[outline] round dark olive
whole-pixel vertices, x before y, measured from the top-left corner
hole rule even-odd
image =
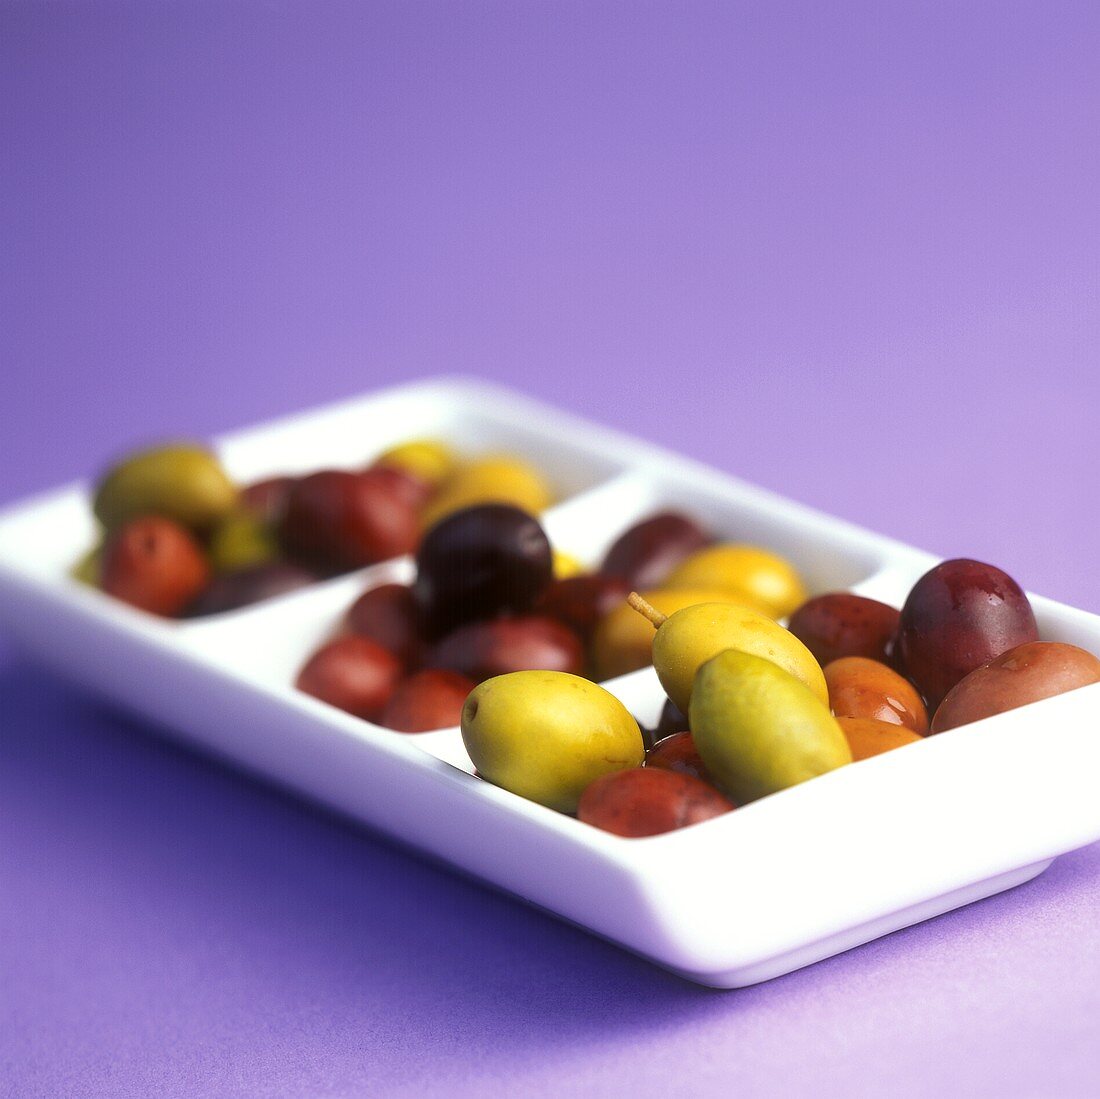
[[[417,577],[414,587],[428,633],[437,638],[468,622],[487,620],[504,613],[523,614],[531,609],[552,580],[552,551],[546,535],[538,521],[522,509],[506,504],[487,504],[464,509],[442,519],[425,533],[417,554]]]

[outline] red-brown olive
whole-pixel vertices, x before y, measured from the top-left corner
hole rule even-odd
[[[103,550],[99,584],[105,592],[130,605],[157,615],[172,617],[180,615],[209,582],[211,570],[203,550],[192,534],[173,520],[155,516],[147,516],[127,521],[107,538]]]
[[[332,640],[316,651],[303,667],[297,679],[297,685],[300,690],[351,714],[375,722],[389,701],[401,677],[402,669],[396,657],[372,640],[351,633]]]
[[[279,475],[255,482],[240,490],[240,506],[268,526],[275,528],[281,520],[291,488],[296,483],[296,478],[286,475]]]
[[[457,673],[441,669],[419,671],[400,682],[386,706],[379,723],[388,728],[409,734],[459,726],[465,700],[475,685],[473,681]]]
[[[602,617],[624,601],[630,590],[626,582],[619,578],[595,574],[588,574],[553,581],[546,590],[536,606],[537,611],[561,621],[587,642]]]
[[[645,766],[665,769],[692,776],[708,783],[712,782],[709,772],[697,750],[690,732],[684,731],[672,734],[657,741],[646,753]]]
[[[638,768],[612,773],[598,778],[586,788],[580,799],[577,816],[581,821],[621,836],[640,837],[663,833],[713,818],[733,810],[735,806],[714,787],[690,775],[658,768]]]
[[[532,615],[507,619],[470,623],[457,629],[432,647],[425,661],[426,667],[450,669],[478,682],[511,672],[529,670],[549,670],[581,675],[584,663],[583,647],[578,637],[563,624],[553,619]]]
[[[902,608],[894,657],[897,667],[921,690],[932,713],[947,693],[967,674],[1015,646],[1038,639],[1037,625],[1027,596],[1014,580],[997,567],[968,559],[952,559],[937,565],[917,581]]]
[[[833,592],[811,598],[794,612],[789,621],[789,629],[810,651],[822,666],[842,657],[857,656],[887,663],[890,647],[898,628],[899,610],[876,600],[845,592]]]
[[[352,632],[376,641],[395,655],[406,668],[416,667],[421,657],[423,647],[418,606],[411,588],[401,584],[386,584],[365,591],[348,610],[345,626]]]
[[[396,466],[386,465],[373,465],[367,470],[378,483],[387,485],[396,493],[402,496],[418,511],[425,505],[435,490],[433,485],[409,471]]]
[[[641,590],[660,586],[673,569],[692,553],[708,544],[711,540],[696,521],[685,515],[672,511],[666,511],[651,516],[637,523],[624,532],[608,550],[600,570],[606,575],[618,577],[635,589]]]
[[[411,552],[415,548],[419,535],[417,512],[405,496],[395,490],[389,479],[372,471],[359,473],[329,470],[312,474],[296,482],[290,490],[280,525],[281,540],[290,557],[307,565],[332,573],[346,571]]]

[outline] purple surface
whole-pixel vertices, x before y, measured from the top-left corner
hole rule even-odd
[[[44,5],[0,5],[0,372],[0,500],[86,473],[137,438],[208,433],[425,373],[476,372],[616,423],[795,497],[938,552],[991,559],[1033,589],[1100,611],[1095,444],[1100,343],[1100,7],[1084,4],[853,5],[824,16],[816,5],[469,4]],[[1066,856],[1034,883],[764,986],[725,995],[694,988],[602,943],[172,746],[3,651],[0,671],[0,1092],[13,1095],[286,1094],[701,1094],[1094,1094],[1100,1084],[1100,849]]]

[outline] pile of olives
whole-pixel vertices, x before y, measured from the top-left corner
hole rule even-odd
[[[466,699],[460,725],[466,747],[482,778],[616,834],[633,837],[658,834],[710,818],[838,768],[1065,691],[1100,682],[1100,659],[1072,645],[1039,640],[1034,614],[1024,591],[1000,568],[960,558],[938,564],[916,583],[901,610],[848,592],[827,593],[805,601],[791,615],[788,628],[749,606],[712,602],[697,603],[665,613],[634,592],[627,604],[650,629],[653,665],[668,697],[656,729],[644,731],[607,690],[562,674],[518,672],[485,681]]]
[[[77,578],[154,615],[181,617],[224,612],[326,577],[406,554],[415,554],[416,580],[370,588],[349,608],[334,636],[311,655],[296,677],[299,689],[358,717],[407,734],[458,726],[479,778],[620,836],[649,836],[702,821],[841,767],[1029,703],[1100,681],[1100,659],[1072,645],[1041,640],[1029,598],[1012,578],[992,565],[966,559],[946,560],[920,577],[900,609],[847,591],[810,596],[792,563],[760,546],[716,541],[694,518],[672,510],[649,515],[622,532],[591,572],[552,546],[537,517],[553,498],[539,471],[512,455],[460,458],[436,439],[394,446],[361,470],[325,470],[237,487],[207,448],[182,443],[133,454],[105,474],[93,500],[103,539],[72,571]],[[668,698],[655,728],[646,730],[600,682],[652,664]]]
[[[365,470],[325,469],[302,476],[275,476],[247,486],[235,485],[210,449],[189,443],[162,446],[131,454],[108,470],[95,489],[93,509],[102,529],[101,541],[73,568],[73,576],[133,606],[164,617],[195,617],[233,610],[331,576],[415,551],[425,527],[470,504],[491,500],[510,502],[536,514],[552,502],[552,491],[542,474],[518,456],[498,454],[464,458],[438,439],[406,441],[377,456]]]
[[[299,688],[352,713],[405,733],[458,725],[463,698],[457,688],[518,671],[548,671],[599,680],[649,665],[652,628],[626,604],[631,588],[643,581],[651,598],[670,608],[710,599],[765,608],[760,613],[785,614],[805,596],[801,581],[789,563],[758,547],[715,543],[694,520],[673,511],[650,515],[621,533],[595,571],[585,572],[578,562],[554,550],[536,517],[513,504],[483,504],[452,512],[428,529],[416,553],[417,577],[412,585],[391,584],[367,590],[349,610],[338,634],[312,655],[298,677]],[[370,659],[375,670],[369,677],[361,666]]]

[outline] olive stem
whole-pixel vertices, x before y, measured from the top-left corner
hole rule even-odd
[[[646,618],[657,630],[667,620],[668,616],[660,612],[636,592],[631,592],[627,599],[627,603],[635,610]]]

